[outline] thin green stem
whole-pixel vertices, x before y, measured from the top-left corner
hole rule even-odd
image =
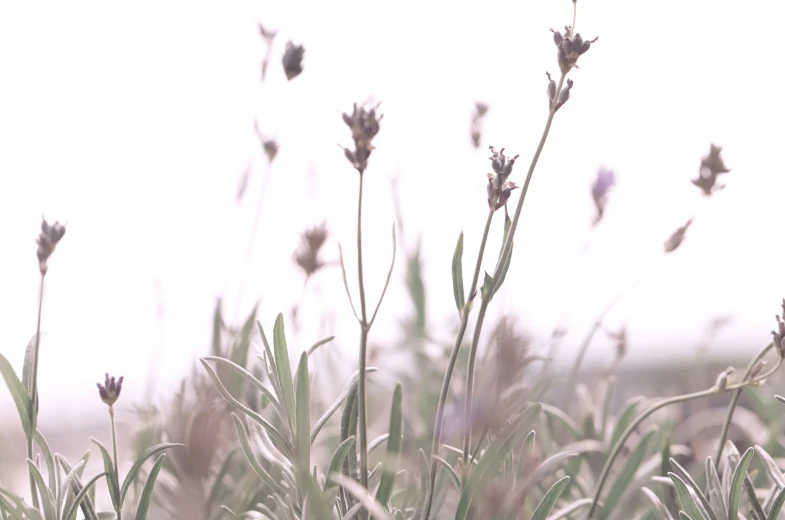
[[[719,464],[728,435],[734,412],[739,400],[744,387],[743,386],[735,390],[732,396],[720,435],[715,460]],[[772,343],[768,348],[763,350],[750,361],[745,371],[742,381],[746,381],[750,376],[755,366],[763,357],[769,348],[773,347]]]
[[[39,406],[38,397],[38,375],[39,353],[42,315],[45,273],[42,273],[40,282],[37,323],[36,329],[35,344],[33,355],[33,366],[31,382],[31,396],[30,422],[32,429],[30,436],[27,440],[27,455],[28,459],[33,460],[33,445],[36,429],[37,431],[37,414]],[[29,475],[31,490],[31,497],[32,503],[35,508],[39,508],[39,503],[37,494],[35,480],[31,469]]]
[[[119,483],[120,481],[117,450],[117,442],[114,407],[110,405],[109,409],[112,437],[112,442],[114,462],[114,474],[115,483]],[[117,520],[121,520],[122,504],[118,503],[116,508]]]
[[[479,249],[469,293],[469,298],[461,312],[461,320],[453,349],[452,349],[443,381],[438,402],[432,443],[430,477],[431,481],[430,490],[434,489],[438,465],[435,457],[438,453],[441,445],[443,415],[449,390],[451,379],[466,329],[471,309],[471,303],[476,293],[485,249],[490,228],[494,213],[495,199],[489,211]],[[431,509],[433,493],[427,499],[425,518],[427,519]]]
[[[722,389],[715,387],[706,390],[664,399],[654,404],[639,414],[633,422],[627,427],[622,435],[613,447],[601,471],[594,494],[592,504],[585,519],[591,520],[598,506],[599,499],[610,472],[611,467],[628,439],[641,423],[657,411],[670,405],[708,397],[729,391],[739,390],[765,380],[775,372],[783,362],[780,357],[775,367],[766,373],[754,379],[733,385],[729,385]],[[755,358],[760,359],[772,348],[774,344],[768,344]]]
[[[486,295],[484,293],[478,314],[469,354],[467,369],[465,398],[464,403],[464,421],[463,428],[464,432],[463,445],[463,459],[465,467],[469,467],[469,458],[471,447],[472,417],[473,419],[473,401],[475,374],[476,358],[483,323],[490,300],[490,294]],[[464,483],[467,476],[468,472],[464,472]]]
[[[362,216],[363,184],[364,174],[360,172],[358,202],[357,233],[358,272],[361,315],[360,325],[361,331],[359,361],[358,406],[358,437],[360,465],[360,483],[364,488],[368,489],[368,453],[366,405],[366,379],[367,345],[369,326],[367,319],[367,315],[363,268],[362,239]],[[363,517],[368,519],[368,511],[364,511]]]

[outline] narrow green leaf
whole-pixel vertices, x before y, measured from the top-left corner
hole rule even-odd
[[[320,418],[313,427],[311,433],[311,444],[313,444],[317,436],[323,427],[330,418],[340,407],[346,400],[352,390],[357,391],[357,387],[359,375],[359,371],[356,371],[350,378],[333,404]],[[377,371],[377,367],[367,367],[366,373],[371,373]]]
[[[38,468],[31,459],[27,459],[28,466],[36,484],[41,500],[41,504],[43,508],[45,520],[56,520],[55,499],[51,490],[48,489]]]
[[[705,468],[707,483],[707,488],[712,511],[719,517],[719,520],[727,520],[727,505],[724,500],[723,496],[722,487],[715,465],[711,457],[707,457],[705,464]]]
[[[358,389],[358,382],[355,382],[351,388],[346,400],[342,416],[341,427],[341,442],[345,441],[350,437],[357,437],[358,419],[357,393]],[[356,447],[349,452],[343,468],[343,474],[349,476],[354,476],[357,465],[357,452]]]
[[[355,438],[353,435],[341,442],[333,454],[329,467],[325,484],[325,491],[331,487],[332,487],[338,484],[330,478],[330,475],[334,473],[340,473],[346,458],[350,450],[354,448]]]
[[[462,269],[462,262],[464,235],[463,232],[461,232],[455,248],[452,263],[452,276],[454,295],[456,306],[460,315],[463,311],[463,308],[465,304],[464,285]]]
[[[545,495],[535,510],[530,520],[546,520],[550,514],[553,508],[566,487],[570,480],[570,476],[564,476],[553,485]]]
[[[66,510],[63,518],[67,520],[75,518],[77,510],[80,506],[83,500],[89,500],[88,493],[99,479],[106,475],[106,472],[101,472],[90,479],[87,483],[80,487],[73,500]]]
[[[649,443],[653,437],[656,430],[651,428],[644,436],[628,458],[619,474],[610,489],[605,499],[605,511],[609,512],[613,511],[622,495],[629,485],[633,480],[635,474],[644,458]]]
[[[673,520],[671,515],[668,509],[662,501],[657,497],[655,493],[648,488],[644,486],[641,490],[654,507],[655,512],[657,520]]]
[[[433,456],[437,461],[445,470],[452,484],[456,491],[460,492],[460,479],[457,473],[453,467],[443,458],[438,456]]]
[[[785,397],[779,395],[775,395],[775,399],[781,403],[785,404]]]
[[[542,407],[543,412],[551,422],[555,421],[561,424],[571,435],[577,439],[581,439],[583,436],[577,423],[563,411],[552,405],[544,404],[543,402]]]
[[[623,407],[613,431],[610,442],[608,446],[608,451],[614,448],[623,433],[635,418],[638,408],[643,401],[644,403],[644,398],[640,396],[636,396],[627,401]]]
[[[272,490],[281,494],[285,494],[278,482],[270,475],[258,461],[249,441],[245,427],[236,414],[232,413],[231,415],[234,422],[240,443],[241,448],[252,469],[267,486]]]
[[[308,348],[307,352],[308,356],[311,356],[319,347],[328,343],[334,340],[336,336],[330,336],[328,337],[318,341]]]
[[[38,403],[33,397],[33,392],[38,390],[32,388],[33,375],[35,360],[37,334],[34,334],[28,343],[26,348],[23,362],[22,379],[22,383],[27,392],[27,395],[31,398],[31,403],[35,402],[36,409],[34,411],[32,418],[32,424],[34,430],[37,421],[38,407]]]
[[[34,436],[34,440],[41,451],[46,462],[49,484],[49,489],[57,489],[57,472],[55,466],[55,460],[47,442],[40,432],[36,430]]]
[[[591,505],[593,501],[591,498],[585,498],[583,499],[579,499],[548,517],[548,520],[560,520],[567,517],[576,511],[580,509]]]
[[[158,474],[166,459],[166,453],[162,453],[156,460],[151,470],[142,492],[136,515],[136,520],[146,520],[150,504],[152,500],[152,496]]]
[[[744,484],[744,478],[746,475],[749,464],[754,454],[754,449],[750,446],[741,458],[735,470],[731,481],[730,494],[728,502],[728,516],[729,520],[738,520],[739,511],[741,496]]]
[[[683,511],[679,511],[679,516],[681,520],[692,520],[694,519]]]
[[[785,488],[785,479],[775,460],[766,452],[762,446],[756,444],[754,447],[757,453],[761,459],[765,470],[770,479],[780,488]]]
[[[779,516],[785,502],[785,487],[778,492],[772,505],[768,515],[767,520],[778,520]]]
[[[574,451],[563,451],[553,455],[541,463],[535,470],[530,473],[521,485],[521,493],[525,493],[533,486],[541,483],[543,479],[552,473],[561,466],[564,461],[571,458],[579,455],[579,453]],[[577,442],[572,445],[577,445]]]
[[[288,350],[285,336],[283,315],[279,313],[274,324],[274,332],[273,343],[275,359],[275,366],[282,393],[282,400],[286,408],[291,421],[295,416],[295,403],[294,390]],[[290,424],[291,431],[295,431],[295,426],[292,420]]]
[[[311,445],[310,438],[310,379],[308,367],[308,356],[304,351],[301,355],[298,369],[297,380],[296,399],[295,403],[296,409],[296,455],[300,470],[301,476],[308,473],[310,469],[310,449]]]
[[[288,457],[292,457],[291,447],[282,434],[268,421],[259,414],[243,404],[231,395],[221,382],[213,368],[205,361],[200,359],[200,361],[219,392],[230,405],[239,411],[250,417],[264,428],[269,434],[271,439],[282,452]]]
[[[672,472],[667,475],[672,481],[676,487],[678,492],[683,511],[691,518],[695,520],[707,520],[701,512],[695,497],[683,480],[679,476]]]
[[[492,289],[491,298],[495,295],[502,285],[505,279],[510,266],[514,247],[514,240],[510,244],[509,253],[499,273],[498,271],[498,277]],[[508,237],[512,222],[505,206],[505,211],[504,232],[502,246],[502,250],[500,253],[499,261],[502,260],[501,256],[503,249]]]
[[[430,485],[431,477],[429,463],[426,455],[423,449],[421,448],[418,453],[418,460],[420,468],[420,494],[413,518],[416,520],[428,520],[425,516],[426,512],[425,508],[429,498],[433,492]]]
[[[239,448],[235,448],[228,453],[213,481],[207,500],[207,507],[212,508],[216,500],[220,499],[222,491],[227,487],[224,484],[224,479],[232,468],[232,464],[235,456],[239,453],[240,449]]]
[[[167,449],[177,447],[184,447],[184,444],[180,443],[161,443],[147,449],[134,463],[126,475],[120,493],[120,504],[124,503],[126,495],[130,487],[135,480],[142,466],[147,459],[160,452]]]
[[[389,500],[393,490],[401,452],[403,438],[402,385],[399,381],[395,387],[394,391],[390,417],[389,436],[387,440],[387,453],[379,487],[376,496],[376,500],[380,503],[386,505]]]
[[[216,305],[213,317],[213,327],[212,350],[213,355],[218,356],[223,355],[222,338],[222,333],[224,326],[224,322],[222,316],[222,301],[220,298],[216,300]]]
[[[675,459],[671,458],[670,461],[670,465],[674,470],[684,481],[688,485],[689,485],[705,511],[709,516],[710,520],[718,520],[712,509],[710,501],[705,495],[692,477]]]
[[[374,520],[389,520],[390,516],[386,509],[368,494],[368,490],[363,487],[358,483],[351,479],[341,474],[335,474],[331,477],[357,499],[360,504],[368,511]]]
[[[67,472],[66,476],[58,490],[57,505],[57,512],[63,511],[67,508],[67,504],[64,505],[66,496],[69,496],[75,482],[79,480],[78,474],[85,468],[85,461],[81,459],[73,469],[69,468],[67,462],[62,456],[58,454],[58,458]]]
[[[30,420],[31,414],[30,415],[31,400],[23,384],[19,379],[9,362],[1,353],[0,356],[0,373],[3,377],[16,406],[26,438],[28,439],[32,438],[32,434],[33,428]]]
[[[493,289],[493,278],[485,271],[484,276],[483,284],[481,287],[481,296],[484,301],[487,300],[489,301],[492,297],[491,292]]]
[[[90,438],[99,448],[102,455],[106,477],[107,484],[111,500],[114,507],[116,509],[121,505],[119,485],[116,479],[116,474],[111,456],[104,446],[95,438]]]
[[[238,373],[250,383],[266,397],[273,405],[280,418],[284,419],[283,411],[281,409],[278,400],[273,391],[268,388],[256,377],[241,366],[227,359],[214,356],[205,356],[199,359],[212,361],[225,366]],[[240,394],[232,394],[236,396]]]
[[[456,513],[455,520],[467,520],[472,502],[475,495],[484,481],[487,474],[496,471],[512,448],[512,440],[519,431],[529,428],[538,418],[542,408],[538,402],[529,406],[510,423],[490,444],[470,475],[461,494]]]

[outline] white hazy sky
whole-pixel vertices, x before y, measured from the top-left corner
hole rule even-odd
[[[126,376],[128,395],[141,397],[154,364],[162,389],[171,388],[208,347],[214,298],[226,294],[228,314],[234,315],[237,285],[265,163],[253,131],[254,121],[281,142],[250,266],[241,314],[262,297],[261,318],[268,326],[301,297],[302,279],[290,260],[302,228],[327,219],[333,234],[324,256],[335,259],[338,239],[352,252],[357,178],[336,143],[349,144],[349,134],[339,115],[357,101],[380,100],[385,117],[367,176],[366,235],[370,300],[378,293],[389,261],[393,178],[398,177],[404,225],[395,278],[374,333],[380,343],[395,335],[397,320],[407,312],[402,251],[422,236],[431,323],[437,336],[447,338],[454,312],[449,265],[459,231],[466,232],[465,269],[469,277],[487,208],[484,198],[488,152],[469,147],[469,122],[476,99],[490,104],[483,141],[522,155],[512,178],[521,183],[546,117],[545,71],[558,72],[551,32],[572,21],[571,1],[521,2],[155,2],[144,0],[126,4],[91,1],[29,3],[5,2],[0,5],[0,227],[3,254],[0,272],[0,350],[20,369],[25,345],[35,330],[38,279],[34,241],[42,215],[68,222],[67,234],[50,263],[45,300],[41,370],[42,420],[61,420],[67,410],[85,409],[105,371]],[[667,235],[700,209],[683,247],[664,262],[609,318],[610,326],[628,325],[631,363],[692,354],[708,323],[719,314],[734,317],[714,349],[754,349],[767,341],[783,294],[782,194],[785,189],[782,161],[781,35],[772,24],[785,16],[782,2],[663,1],[651,3],[581,0],[577,26],[583,36],[600,38],[573,73],[573,97],[558,114],[529,194],[517,236],[513,267],[493,313],[514,312],[532,333],[543,338],[551,329],[573,281],[592,212],[588,185],[600,164],[615,169],[618,180],[604,223],[596,232],[577,292],[575,330],[562,355],[566,361],[597,310],[657,260]],[[337,269],[322,272],[306,290],[302,333],[292,340],[296,350],[335,330],[338,348],[352,349],[356,335]],[[690,183],[712,141],[724,147],[728,188],[708,201]],[[287,84],[279,63],[288,38],[306,46],[304,74]],[[260,63],[265,51],[256,22],[278,31],[267,83],[260,84]],[[251,193],[238,208],[233,201],[241,173],[252,165]],[[333,325],[318,326],[324,305],[338,315]],[[489,245],[490,270],[500,242],[497,226]],[[599,340],[594,358],[607,359],[610,342]],[[2,391],[0,409],[10,414],[11,399]]]

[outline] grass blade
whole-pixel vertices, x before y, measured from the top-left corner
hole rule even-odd
[[[295,404],[294,389],[287,345],[285,336],[283,315],[279,313],[274,324],[273,345],[275,360],[275,367],[281,387],[282,396],[281,397],[290,419],[290,427],[291,431],[295,431],[295,425],[292,420],[295,416]]]
[[[463,311],[465,303],[464,285],[462,269],[462,261],[464,237],[463,231],[461,232],[456,245],[452,261],[452,277],[454,296],[457,309],[460,315]]]
[[[545,495],[535,510],[530,520],[546,520],[550,514],[553,508],[571,479],[569,476],[564,476],[553,485]]]
[[[298,462],[301,478],[304,478],[310,472],[310,449],[311,445],[310,438],[310,377],[308,367],[308,356],[304,351],[301,355],[298,368],[296,396],[295,404],[296,410],[295,420],[296,432],[296,444],[295,455]]]
[[[145,461],[162,450],[175,447],[184,447],[184,444],[180,443],[162,443],[147,449],[134,463],[126,475],[120,493],[120,503],[123,503],[128,490],[136,478],[141,468]]]
[[[754,454],[754,448],[750,447],[741,458],[733,474],[731,482],[728,504],[728,516],[729,520],[738,520],[739,511],[741,496],[744,484],[744,479],[746,475],[749,464]]]
[[[152,499],[152,495],[157,477],[166,459],[166,453],[163,453],[158,457],[151,470],[142,492],[136,515],[136,520],[146,520],[150,504]]]
[[[706,520],[701,512],[693,494],[688,487],[680,477],[674,473],[670,472],[668,475],[676,487],[678,492],[683,511],[680,511],[680,515],[684,513],[694,520]]]
[[[383,473],[381,477],[381,481],[376,496],[376,500],[380,503],[386,505],[390,499],[393,489],[402,447],[403,434],[402,393],[402,384],[398,382],[394,390],[390,417],[389,436],[387,440],[387,453],[383,468]]]
[[[19,379],[9,362],[1,353],[0,355],[0,373],[3,377],[16,406],[26,438],[29,439],[32,437],[32,428],[30,408],[31,406],[31,400],[29,395],[23,384]]]

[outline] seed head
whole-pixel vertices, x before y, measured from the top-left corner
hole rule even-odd
[[[507,180],[511,173],[518,155],[511,158],[507,157],[504,153],[504,148],[497,152],[493,146],[489,146],[492,153],[490,158],[492,167],[495,173],[488,173],[488,180],[487,191],[489,207],[493,208],[497,210],[504,206],[509,199],[512,191],[518,187],[515,183]]]
[[[475,108],[475,112],[472,118],[471,129],[471,137],[472,143],[475,149],[479,148],[482,135],[482,124],[485,116],[488,110],[488,106],[481,102],[477,102]]]
[[[277,142],[273,139],[264,139],[263,144],[263,148],[268,159],[268,162],[272,162],[275,158],[279,150],[279,146]]]
[[[301,45],[295,45],[290,41],[288,40],[282,60],[283,67],[288,80],[291,80],[301,74],[303,70],[302,62],[304,54],[304,47]]]
[[[711,143],[709,154],[702,158],[698,178],[691,181],[692,183],[703,191],[704,195],[709,196],[725,187],[724,185],[716,185],[718,176],[730,172],[720,155],[723,148]]]
[[[104,385],[97,383],[98,390],[101,400],[110,407],[116,402],[120,395],[123,381],[123,376],[116,380],[107,373],[105,377],[105,381]]]
[[[561,33],[552,30],[554,37],[554,42],[557,46],[558,52],[557,56],[560,69],[563,74],[567,74],[573,67],[577,68],[577,59],[588,51],[592,43],[596,42],[598,38],[591,40],[584,40],[578,32],[570,37],[571,27],[565,25],[565,32]]]
[[[353,107],[353,111],[351,115],[344,113],[342,117],[346,125],[350,128],[355,146],[354,151],[348,148],[344,148],[345,155],[357,171],[362,175],[367,167],[367,162],[370,155],[374,148],[372,141],[378,133],[380,129],[380,125],[383,115],[377,115],[377,106],[369,110],[363,105],[359,106],[355,103]]]
[[[732,367],[728,367],[727,369],[720,373],[717,377],[715,384],[715,388],[719,391],[724,391],[727,387],[728,384],[732,382],[732,377],[736,370]]]
[[[325,265],[319,256],[320,250],[324,244],[328,236],[326,225],[324,223],[305,231],[301,237],[301,244],[295,254],[295,261],[305,273],[308,278]]]
[[[664,245],[665,252],[668,253],[672,252],[678,248],[684,240],[686,232],[688,228],[692,223],[692,219],[689,219],[685,225],[677,229],[667,240]]]
[[[41,231],[36,241],[38,245],[37,254],[39,262],[39,268],[42,276],[46,274],[47,270],[47,261],[54,251],[58,242],[62,239],[66,231],[65,226],[61,224],[57,221],[53,224],[49,224],[43,216],[42,218]]]

